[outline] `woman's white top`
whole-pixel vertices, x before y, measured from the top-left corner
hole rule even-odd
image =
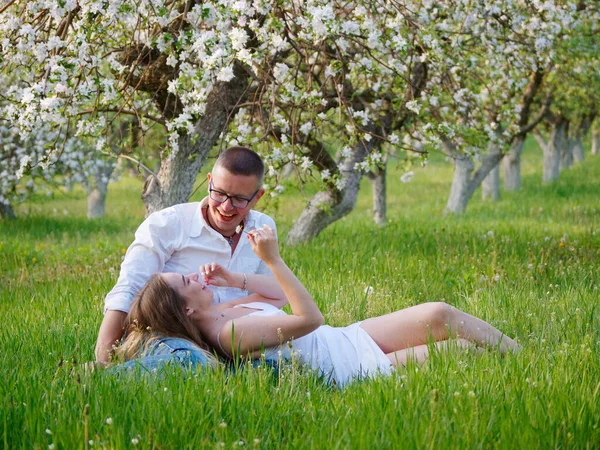
[[[387,375],[393,371],[393,367],[389,359],[358,322],[346,327],[333,327],[325,325],[304,336],[278,346],[265,349],[265,358],[272,360],[289,360],[293,358],[323,375],[336,385],[342,386],[355,379],[375,376],[381,374]],[[285,312],[268,303],[255,302],[234,306],[257,310],[249,316],[271,316],[286,315]]]

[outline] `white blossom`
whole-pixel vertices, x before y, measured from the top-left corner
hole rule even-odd
[[[225,82],[229,82],[230,81],[235,77],[232,66],[229,66],[221,68],[217,76],[217,80]]]
[[[402,183],[406,183],[411,182],[414,176],[414,172],[412,171],[410,171],[403,174],[400,179]]]

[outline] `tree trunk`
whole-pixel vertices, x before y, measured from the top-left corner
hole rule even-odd
[[[496,165],[489,173],[484,179],[482,183],[482,196],[483,200],[487,200],[498,201],[500,198],[500,171],[499,165]],[[487,154],[492,155],[500,153],[500,149],[498,145],[494,143],[488,143],[488,150]]]
[[[600,150],[600,130],[596,129],[593,129],[592,134],[592,144],[591,155],[595,156],[599,154]]]
[[[386,163],[382,167],[373,172],[369,172],[367,175],[372,187],[373,213],[373,219],[376,224],[380,226],[386,225],[387,221],[387,209],[386,202],[387,198],[386,189]]]
[[[312,198],[288,234],[287,239],[287,244],[295,244],[306,241],[316,236],[326,227],[351,212],[356,203],[360,185],[361,174],[356,167],[375,149],[379,150],[382,143],[381,139],[373,137],[368,141],[361,141],[354,147],[352,155],[336,165],[333,161],[321,166],[329,168],[328,164],[335,166],[335,175],[341,177],[336,186],[329,186],[328,190],[319,192]],[[427,78],[427,65],[423,63],[417,63],[414,68],[411,82],[405,90],[405,102],[418,98],[425,85]],[[391,116],[387,115],[378,119],[380,129],[376,129],[376,123],[370,122],[363,130],[373,136],[383,136],[390,132],[392,124]],[[400,131],[407,120],[414,114],[406,109],[395,122],[396,131]],[[319,146],[311,150],[313,161],[319,161],[318,154],[320,153]],[[357,109],[361,107],[360,101],[357,105]],[[382,195],[380,201],[385,201]],[[329,155],[326,159],[330,161]]]
[[[363,161],[371,151],[373,140],[365,146],[361,142],[354,147],[352,156],[346,159],[341,165],[340,169],[342,185],[341,189],[332,188],[325,191],[320,191],[312,198],[299,217],[288,234],[287,243],[292,245],[304,242],[316,236],[330,224],[345,216],[352,211],[356,203],[360,185],[361,174],[354,166]]]
[[[573,162],[573,152],[574,142],[568,132],[568,126],[566,126],[564,135],[561,143],[560,156],[560,165],[559,170],[562,171],[567,169],[572,166]]]
[[[560,171],[561,151],[564,144],[564,134],[566,126],[566,121],[561,118],[553,123],[549,139],[547,143],[543,148],[544,153],[543,162],[543,183],[550,183],[558,179]]]
[[[514,140],[509,151],[503,160],[504,176],[504,187],[505,191],[513,191],[521,189],[521,183],[520,162],[525,140],[525,136],[518,135]]]
[[[499,164],[503,156],[502,152],[494,152],[485,156],[479,169],[474,174],[473,171],[475,166],[471,158],[463,154],[449,141],[443,141],[442,146],[443,152],[454,160],[455,168],[453,180],[449,197],[445,210],[446,213],[459,214],[463,214],[466,210],[467,205],[470,199],[477,188],[482,183],[484,178]]]
[[[580,133],[579,134],[578,132],[573,141],[572,152],[572,154],[574,161],[579,163],[584,161],[584,153],[582,141],[582,137]]]
[[[249,77],[247,72],[237,60],[234,64],[235,78],[228,83],[218,82],[208,96],[205,113],[196,123],[192,134],[183,134],[178,141],[179,150],[172,150],[168,156],[162,158],[160,169],[157,175],[148,177],[142,192],[142,197],[148,214],[176,204],[187,202],[191,194],[195,180],[210,150],[217,142],[221,133],[225,131],[236,107],[246,96]]]
[[[107,194],[107,190],[102,191],[101,189],[95,188],[89,192],[87,197],[88,203],[87,215],[88,219],[98,219],[104,217],[105,213],[105,206]]]
[[[460,153],[456,147],[450,141],[443,141],[442,147],[445,153],[454,160],[454,174],[450,192],[445,211],[447,213],[461,214],[465,212],[470,196],[468,192],[469,181],[475,166],[471,159],[467,156]]]
[[[8,220],[12,220],[16,219],[16,216],[12,207],[9,203],[4,203],[0,202],[0,218]]]
[[[106,160],[103,165],[96,166],[96,172],[92,180],[85,184],[87,193],[88,205],[87,215],[88,219],[98,219],[104,217],[105,213],[105,207],[108,189],[108,185],[113,174],[117,166],[118,161],[112,160]]]

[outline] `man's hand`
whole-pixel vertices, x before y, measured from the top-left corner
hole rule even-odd
[[[96,362],[100,364],[107,364],[110,360],[113,350],[113,346],[123,337],[125,319],[127,315],[125,312],[114,310],[107,310],[100,328],[95,349],[95,354]]]

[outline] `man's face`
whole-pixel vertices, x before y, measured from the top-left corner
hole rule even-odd
[[[237,227],[264,194],[264,190],[260,187],[258,178],[254,176],[236,175],[232,174],[222,167],[216,167],[213,172],[208,174],[209,188],[213,190],[213,196],[218,191],[231,197],[235,197],[241,199],[249,199],[254,195],[251,201],[243,208],[235,207],[230,197],[221,203],[211,198],[209,190],[209,205],[208,209],[209,221],[215,230],[220,233],[227,236],[233,235]]]

